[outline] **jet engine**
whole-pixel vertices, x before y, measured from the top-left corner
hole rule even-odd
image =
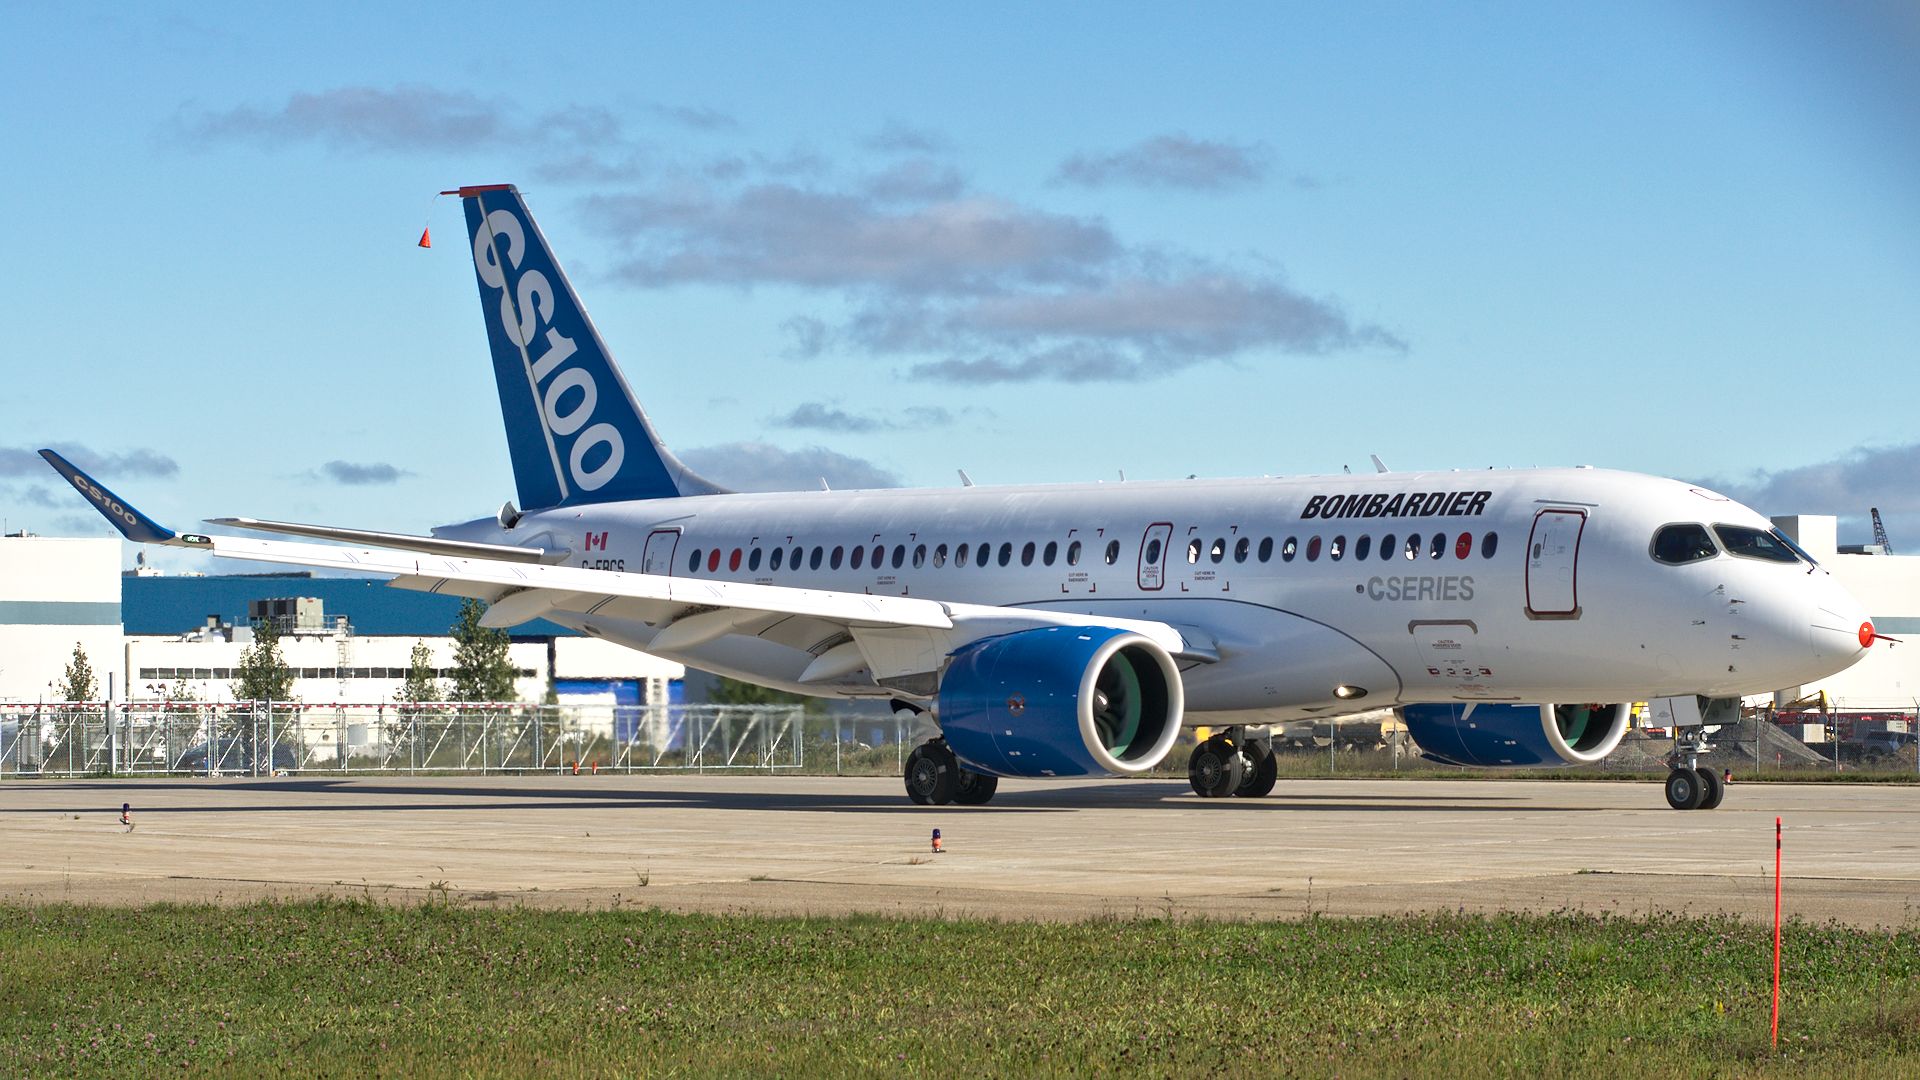
[[[1403,706],[1400,712],[1410,734],[1428,758],[1448,764],[1481,767],[1532,767],[1598,763],[1618,746],[1630,723],[1631,705],[1547,704],[1517,704],[1501,702],[1460,702]]]
[[[1130,631],[1100,627],[1045,627],[984,639],[953,652],[938,691],[937,716],[946,744],[969,770],[1005,777],[1072,776],[1106,773],[1137,774],[1149,770],[1168,755],[1180,731],[1185,698],[1179,672],[1167,651],[1150,639]]]

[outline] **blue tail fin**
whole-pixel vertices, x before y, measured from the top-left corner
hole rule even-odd
[[[520,506],[524,509],[711,493],[721,490],[691,472],[662,445],[611,358],[516,189],[511,184],[458,188],[463,201]]]

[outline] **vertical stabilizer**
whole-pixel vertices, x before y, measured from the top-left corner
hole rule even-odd
[[[458,188],[463,205],[521,509],[714,493],[721,490],[691,472],[661,444],[561,270],[516,188],[509,184]]]

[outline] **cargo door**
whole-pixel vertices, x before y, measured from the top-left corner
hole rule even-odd
[[[1579,617],[1577,589],[1577,561],[1579,544],[1586,520],[1586,511],[1573,509],[1545,509],[1536,515],[1529,541],[1526,575],[1527,612],[1529,617],[1570,619]]]

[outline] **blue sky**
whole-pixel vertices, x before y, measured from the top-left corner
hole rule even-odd
[[[1767,512],[1840,513],[1844,538],[1864,539],[1868,504],[1920,551],[1920,365],[1920,16],[1898,4],[1359,5],[810,5],[335,8],[278,11],[203,3],[179,8],[18,4],[0,13],[4,143],[14,205],[0,315],[11,331],[0,454],[0,515],[50,536],[102,530],[29,451],[59,445],[162,521],[235,513],[413,531],[491,512],[512,490],[457,202],[432,193],[464,183],[517,182],[657,427],[690,464],[735,487],[953,483],[960,467],[981,483],[1330,472],[1379,454],[1396,469],[1592,463],[1713,482]]]

